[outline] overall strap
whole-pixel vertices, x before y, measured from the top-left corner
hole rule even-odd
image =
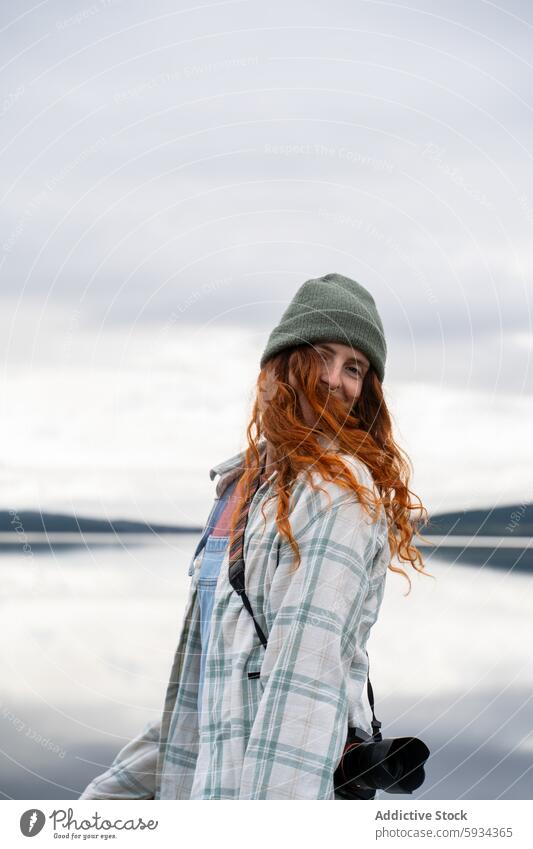
[[[205,527],[193,555],[193,561],[205,546],[207,539],[215,527],[222,512],[226,505],[227,500],[233,493],[236,487],[236,480],[233,480],[226,488],[223,494],[219,497],[215,499]]]

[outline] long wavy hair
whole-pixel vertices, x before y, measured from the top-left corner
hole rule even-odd
[[[246,430],[248,446],[245,453],[243,470],[239,483],[240,493],[230,519],[230,540],[245,502],[253,495],[261,470],[266,475],[277,472],[272,485],[273,491],[261,508],[265,520],[264,508],[269,498],[277,498],[276,522],[280,535],[288,541],[296,557],[296,569],[301,563],[300,553],[289,522],[289,504],[292,487],[297,476],[301,473],[313,489],[317,489],[312,479],[313,470],[326,481],[334,481],[343,488],[353,491],[374,522],[382,505],[386,513],[391,557],[409,564],[420,573],[433,578],[425,569],[421,553],[413,543],[413,537],[428,520],[427,511],[418,497],[408,488],[412,469],[408,455],[393,441],[391,417],[385,402],[381,383],[372,366],[366,371],[360,396],[351,407],[332,393],[321,378],[324,363],[321,354],[310,344],[285,349],[269,360],[259,372],[251,419]],[[359,482],[338,453],[346,453],[362,461],[371,473],[376,489],[372,491]],[[297,392],[289,380],[290,372],[316,418],[313,428],[306,423]],[[269,443],[272,460],[266,467],[260,444],[264,438]],[[405,576],[411,589],[411,581],[405,570],[389,564],[388,568]]]

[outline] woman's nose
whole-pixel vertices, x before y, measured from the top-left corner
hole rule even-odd
[[[330,371],[326,370],[322,376],[322,380],[328,384],[330,389],[335,390],[340,387],[341,380],[340,373],[340,369],[331,369]]]

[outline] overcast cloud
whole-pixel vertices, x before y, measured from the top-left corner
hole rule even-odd
[[[531,414],[533,224],[531,10],[526,2],[426,2],[410,7],[394,2],[195,3],[85,2],[21,2],[1,9],[0,276],[3,428],[1,472],[5,505],[138,511],[150,518],[205,518],[209,466],[241,447],[258,360],[271,329],[303,280],[337,270],[371,289],[383,318],[389,346],[386,383],[424,495],[436,507],[532,497],[533,452],[527,438]]]

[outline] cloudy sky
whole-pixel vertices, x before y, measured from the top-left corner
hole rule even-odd
[[[1,508],[73,510],[90,514],[201,523],[214,493],[208,468],[242,448],[260,357],[270,331],[299,286],[307,279],[334,271],[353,277],[372,291],[383,319],[389,347],[385,385],[400,440],[414,464],[413,486],[433,511],[533,499],[532,390],[533,150],[531,146],[533,12],[527,2],[360,2],[349,0],[259,3],[255,0],[189,4],[170,2],[21,2],[0,11],[1,71],[0,208],[0,476]]]

